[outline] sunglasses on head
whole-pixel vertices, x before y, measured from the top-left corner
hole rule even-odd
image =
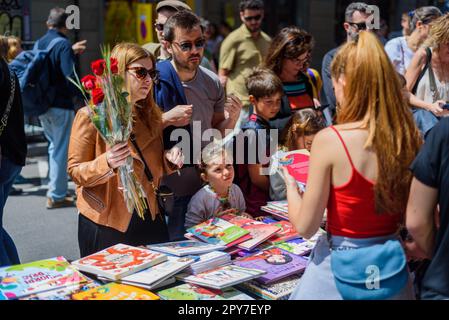
[[[244,17],[244,20],[248,22],[252,20],[259,21],[262,17],[262,15],[257,15],[255,16],[250,16]]]
[[[155,69],[147,69],[143,67],[130,67],[132,68],[127,68],[127,70],[131,70],[135,72],[136,79],[143,80],[149,75],[153,82],[157,82],[159,78],[159,71]]]
[[[173,42],[177,44],[183,52],[188,52],[192,50],[192,49],[194,45],[196,49],[203,49],[205,46],[205,40],[203,39],[201,39],[194,42],[195,43],[189,42],[184,42],[180,43],[173,41]]]
[[[155,27],[157,31],[163,31],[164,27],[164,24],[160,23],[155,23],[154,26]]]

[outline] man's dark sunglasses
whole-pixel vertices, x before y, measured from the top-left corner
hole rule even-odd
[[[136,78],[140,80],[143,80],[149,75],[153,82],[157,82],[159,78],[159,71],[155,69],[148,69],[141,67],[130,67],[132,68],[127,68],[127,70],[131,70],[135,72]]]
[[[155,27],[157,31],[163,31],[164,27],[164,24],[160,23],[155,23],[154,26]]]
[[[194,42],[195,43],[189,42],[184,42],[180,43],[173,41],[173,42],[177,44],[183,52],[188,52],[192,50],[192,49],[194,45],[196,49],[203,49],[205,46],[206,41],[203,39],[201,39]]]
[[[352,26],[358,28],[356,29],[360,31],[363,30],[367,30],[368,28],[366,23],[364,22],[358,23],[350,22],[346,22],[348,23]]]
[[[244,17],[244,20],[248,22],[252,20],[259,21],[262,17],[262,15],[257,15],[255,16],[250,16]]]

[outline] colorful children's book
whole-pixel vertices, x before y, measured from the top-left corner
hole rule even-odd
[[[73,295],[82,292],[101,286],[96,282],[92,281],[86,283],[73,286],[67,287],[35,294],[19,299],[21,300],[72,300]]]
[[[273,223],[271,224],[280,228],[280,229],[274,236],[267,240],[272,244],[275,244],[291,240],[296,238],[300,238],[300,237],[291,223],[287,221],[278,221],[280,222]]]
[[[227,247],[233,246],[250,239],[251,237],[248,230],[246,230],[238,226],[220,218],[215,217],[188,229],[186,231],[202,241],[213,244],[224,245]]]
[[[181,285],[163,290],[158,292],[157,293],[162,300],[254,300],[253,298],[242,292],[232,287],[221,290],[202,287],[194,284],[186,283]]]
[[[305,192],[305,187],[307,182],[309,167],[309,159],[310,155],[307,150],[295,150],[297,151],[286,152],[280,154],[279,163],[279,169],[278,171],[282,177],[283,176],[282,167],[286,167],[290,175],[297,181],[299,187]]]
[[[151,290],[158,286],[167,279],[171,277],[185,269],[195,262],[195,260],[189,257],[180,257],[168,256],[168,260],[162,263],[134,274],[130,275],[118,280],[121,283],[142,287]]]
[[[218,250],[223,250],[227,247],[223,245],[218,245],[206,243],[194,240],[185,240],[183,241],[171,242],[151,245],[147,246],[149,249],[173,255],[180,256],[193,255],[202,254]]]
[[[301,276],[293,275],[271,284],[267,285],[261,283],[255,280],[253,280],[240,284],[239,287],[242,290],[256,295],[266,300],[288,300],[291,294],[298,284]]]
[[[0,268],[0,300],[9,300],[16,299],[30,295],[66,287],[82,284],[88,282],[88,279],[72,266],[67,261],[63,256],[28,263]]]
[[[248,257],[240,258],[234,261],[233,264],[243,267],[257,269],[266,271],[266,274],[258,278],[257,281],[266,284],[272,283],[294,274],[298,275],[304,271],[307,265],[307,260],[299,256],[294,255],[279,248],[274,247],[267,249]]]
[[[144,269],[163,262],[167,260],[167,256],[162,253],[122,244],[118,244],[91,255],[72,262],[73,265],[82,271],[105,277],[109,279],[116,280]]]
[[[217,289],[221,289],[232,286],[253,279],[257,278],[266,273],[266,271],[261,270],[242,267],[234,265],[227,265],[206,272],[195,275],[181,274],[176,277],[180,280],[189,283],[191,283],[210,288]]]
[[[115,283],[110,283],[105,285],[101,286],[82,292],[73,295],[73,300],[159,300],[158,296],[151,292],[143,289],[127,285]]]
[[[306,255],[310,253],[314,246],[315,245],[301,238],[297,238],[299,239],[294,239],[276,244],[275,246],[293,254],[297,255],[302,256]]]
[[[266,224],[262,222],[241,216],[227,214],[220,217],[229,222],[249,231],[252,239],[248,240],[237,245],[240,248],[246,250],[251,250],[275,234],[280,228],[276,226]]]

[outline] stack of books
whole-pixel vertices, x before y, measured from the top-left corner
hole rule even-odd
[[[195,275],[184,274],[180,274],[175,277],[181,281],[219,290],[239,284],[246,281],[258,278],[267,272],[263,270],[247,268],[234,265],[227,265],[212,270]]]
[[[197,261],[190,265],[187,271],[195,275],[227,264],[231,262],[231,255],[225,252],[215,251],[199,256],[198,257]]]
[[[229,214],[219,217],[242,228],[249,231],[252,239],[248,240],[237,245],[237,247],[248,251],[253,249],[257,246],[271,237],[279,231],[281,227],[271,224],[267,224],[248,218],[240,216],[232,215]]]
[[[225,245],[213,244],[202,242],[195,240],[185,240],[183,241],[171,242],[158,244],[148,245],[148,249],[161,252],[168,254],[177,256],[196,255],[203,254],[218,250],[223,250],[227,248]]]
[[[79,269],[81,271],[89,273],[112,280],[117,280],[163,262],[167,260],[167,255],[162,253],[141,248],[121,244],[117,244],[101,251],[72,262],[72,265]]]
[[[271,284],[264,284],[257,281],[253,280],[240,284],[239,287],[242,291],[248,292],[266,300],[288,300],[291,294],[297,286],[302,275],[293,275],[282,279],[278,281]]]
[[[101,286],[96,287],[86,291],[78,293],[73,295],[73,300],[160,300],[159,296],[149,291],[132,286],[115,283],[108,283],[108,284]]]
[[[286,200],[282,200],[284,201],[273,201],[267,202],[267,205],[261,207],[261,210],[270,214],[276,218],[282,220],[289,220],[288,215],[288,204]]]

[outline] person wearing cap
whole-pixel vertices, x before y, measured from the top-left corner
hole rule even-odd
[[[219,68],[219,75],[222,85],[225,86],[227,94],[234,94],[241,99],[244,105],[236,129],[240,128],[240,124],[246,123],[250,114],[250,104],[247,89],[245,83],[247,76],[253,68],[259,66],[268,52],[271,42],[271,38],[261,30],[262,23],[264,16],[264,4],[262,0],[242,0],[240,3],[240,16],[242,24],[239,28],[232,32],[223,41],[220,49]]]
[[[158,39],[158,43],[151,42],[142,46],[149,51],[159,60],[165,60],[170,58],[170,55],[166,49],[164,45],[163,31],[166,21],[173,15],[177,12],[183,10],[187,10],[192,11],[190,7],[185,3],[181,1],[175,0],[165,0],[159,2],[156,7],[157,18],[154,25],[156,33]]]
[[[73,98],[79,95],[79,92],[75,86],[69,82],[68,77],[74,78],[74,73],[75,55],[83,52],[86,48],[86,40],[80,41],[72,45],[67,36],[69,32],[66,26],[66,22],[68,15],[63,8],[55,8],[51,9],[47,22],[48,32],[38,40],[38,49],[42,50],[47,48],[54,39],[61,38],[62,40],[56,43],[49,54],[50,64],[51,84],[58,93],[51,107],[43,114],[39,116],[39,119],[49,144],[48,152],[49,154],[49,178],[46,209],[51,209],[70,206],[74,206],[74,198],[68,196],[67,159],[69,141],[71,129],[74,117],[74,107]]]

